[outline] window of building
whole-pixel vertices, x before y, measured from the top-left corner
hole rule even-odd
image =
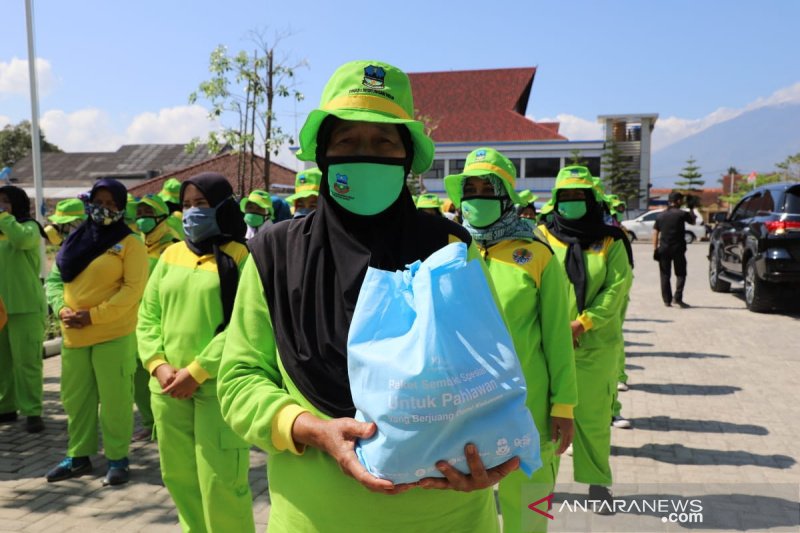
[[[548,177],[556,177],[560,169],[560,158],[526,158],[525,163],[525,177],[533,178]]]
[[[423,176],[423,178],[428,179],[444,179],[445,160],[434,160],[431,167]]]
[[[601,157],[588,157],[584,158],[586,165],[592,176],[600,177],[601,168]]]
[[[453,159],[449,161],[449,172],[452,176],[452,174],[458,174],[463,172],[465,164],[465,159]]]
[[[514,166],[516,171],[516,176],[519,177],[521,176],[521,159],[519,158],[512,158],[510,160]]]

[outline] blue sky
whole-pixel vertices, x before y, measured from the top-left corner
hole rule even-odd
[[[677,1],[478,1],[408,0],[401,2],[345,3],[315,0],[300,2],[229,0],[225,2],[160,0],[131,2],[39,0],[35,3],[37,55],[40,59],[41,122],[49,139],[70,151],[115,149],[119,144],[134,142],[184,142],[211,129],[202,109],[188,106],[187,95],[207,76],[208,55],[218,43],[234,51],[254,48],[247,35],[251,30],[292,31],[282,47],[292,60],[308,60],[308,68],[298,71],[299,88],[307,96],[303,103],[281,102],[279,121],[290,132],[316,104],[325,81],[338,64],[354,59],[371,58],[387,61],[411,72],[526,66],[539,66],[527,114],[538,120],[561,120],[563,133],[572,139],[599,138],[598,114],[653,112],[660,114],[654,138],[657,148],[771,98],[800,99],[800,53],[792,21],[800,20],[800,2],[789,0],[756,2],[731,0]],[[0,126],[29,117],[27,87],[24,0],[3,1],[3,36],[0,42]]]

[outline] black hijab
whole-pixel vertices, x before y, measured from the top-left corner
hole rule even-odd
[[[220,289],[223,311],[223,321],[216,330],[217,334],[225,329],[230,320],[238,284],[238,266],[233,258],[221,250],[221,246],[229,242],[234,241],[244,244],[244,239],[246,227],[241,211],[233,198],[233,191],[229,181],[221,174],[210,172],[206,172],[191,177],[182,183],[180,191],[180,198],[182,203],[186,187],[191,184],[198,188],[211,206],[216,208],[216,222],[222,233],[199,242],[192,242],[187,235],[186,240],[187,247],[198,256],[214,253],[220,282]]]
[[[99,225],[89,216],[84,222],[67,237],[57,255],[56,260],[63,282],[69,282],[75,279],[91,262],[127,236],[132,233],[123,218],[107,226]],[[122,183],[113,179],[101,179],[94,184],[90,192],[89,201],[91,202],[99,189],[105,189],[110,192],[118,211],[124,211],[127,203],[127,189]]]
[[[585,310],[586,284],[586,270],[583,252],[606,237],[611,237],[615,240],[628,241],[623,232],[618,228],[605,224],[602,207],[597,201],[591,189],[586,188],[587,213],[579,219],[573,220],[565,218],[558,213],[558,197],[554,207],[551,220],[547,224],[548,231],[568,245],[565,261],[565,267],[568,277],[574,288],[576,297],[576,302],[579,314]],[[629,243],[626,243],[630,261],[633,261]]]
[[[444,218],[434,217],[418,212],[407,188],[403,187],[400,196],[386,211],[373,216],[358,216],[339,206],[330,194],[327,175],[331,160],[325,156],[332,120],[326,118],[318,135],[317,163],[322,173],[321,188],[317,209],[305,217],[281,222],[256,235],[249,243],[262,282],[274,329],[277,348],[284,367],[295,385],[316,408],[331,417],[351,417],[355,414],[347,368],[347,340],[352,317],[366,271],[369,266],[389,271],[404,269],[407,264],[424,259],[448,243],[449,235],[454,235],[467,244],[472,240],[466,230]],[[406,149],[405,168],[408,173],[413,157],[413,146],[407,128],[400,126],[399,130]]]
[[[40,234],[45,240],[49,240],[41,225],[35,219],[30,216],[30,200],[24,190],[16,186],[8,185],[0,188],[0,194],[6,194],[12,207],[11,213],[19,224],[24,222],[31,221],[35,222],[39,229]]]

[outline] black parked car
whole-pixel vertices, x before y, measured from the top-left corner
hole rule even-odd
[[[729,217],[719,212],[715,218],[717,224],[710,237],[709,256],[709,282],[711,290],[717,292],[727,292],[734,286],[743,286],[746,305],[752,311],[761,312],[796,303],[800,294],[800,183],[774,183],[756,189],[745,196],[735,207]]]

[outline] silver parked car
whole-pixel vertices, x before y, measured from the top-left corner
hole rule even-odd
[[[649,211],[632,220],[623,221],[622,224],[629,233],[632,240],[651,241],[653,238],[654,226],[657,216],[666,209],[660,209]],[[697,240],[704,239],[708,232],[707,226],[702,222],[702,218],[698,212],[694,210],[695,215],[697,219],[697,223],[693,225],[686,224],[686,229],[685,238],[688,245]]]

